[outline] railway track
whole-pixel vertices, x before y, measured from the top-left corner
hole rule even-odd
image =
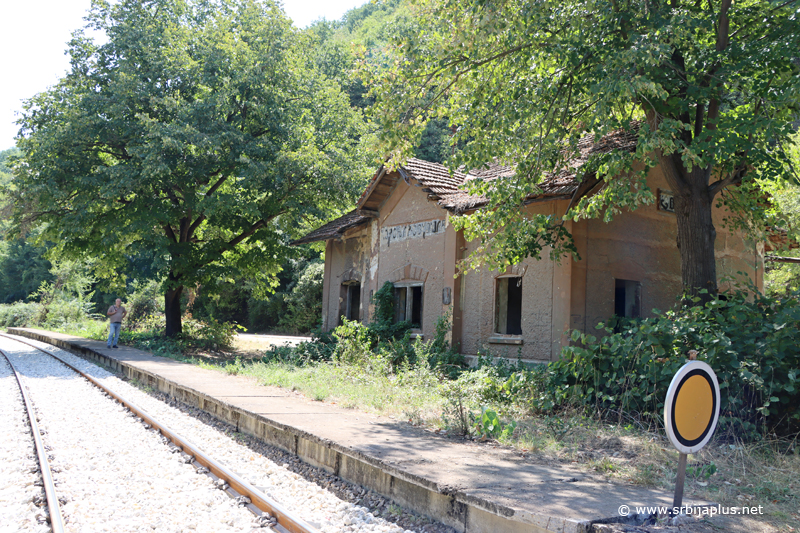
[[[0,334],[0,337],[32,348],[51,357],[79,375],[141,419],[145,425],[159,432],[163,440],[171,446],[173,452],[181,451],[186,462],[193,464],[199,473],[210,476],[217,487],[224,490],[241,504],[247,506],[258,518],[260,525],[282,532],[299,533],[318,533],[317,529],[269,497],[218,461],[168,427],[146,411],[96,379],[77,368],[54,353],[33,344],[5,334]],[[37,454],[49,512],[50,525],[53,533],[61,533],[66,531],[53,478],[32,402],[25,385],[25,379],[17,370],[4,349],[0,351],[15,375],[26,407]]]

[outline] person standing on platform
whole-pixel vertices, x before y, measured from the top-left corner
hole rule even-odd
[[[127,315],[127,311],[121,304],[121,299],[117,298],[114,305],[113,305],[108,309],[107,314],[110,320],[109,329],[109,335],[107,343],[107,348],[118,348],[117,344],[123,318]]]

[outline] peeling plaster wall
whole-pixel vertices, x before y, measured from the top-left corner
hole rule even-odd
[[[361,321],[368,321],[367,306],[369,289],[364,281],[368,279],[370,241],[368,231],[359,227],[351,234],[346,235],[343,241],[329,240],[326,249],[326,275],[323,289],[324,293],[323,302],[323,330],[331,330],[339,325],[341,300],[341,291],[342,283],[347,280],[358,280],[361,284]]]
[[[400,181],[381,207],[378,220],[380,237],[383,229],[401,228],[407,225],[428,222],[443,221],[445,229],[439,232],[402,240],[388,241],[379,237],[379,242],[375,244],[371,254],[377,259],[377,265],[374,291],[380,288],[386,281],[399,282],[405,281],[416,282],[423,281],[422,333],[426,340],[433,337],[436,321],[443,311],[443,290],[446,286],[453,287],[452,272],[449,280],[445,280],[446,261],[445,257],[448,242],[455,237],[446,212],[427,199],[427,194],[421,191],[419,187],[407,185],[404,181]]]

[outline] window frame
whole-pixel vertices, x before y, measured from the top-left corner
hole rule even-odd
[[[523,276],[512,274],[495,276],[493,310],[493,335],[498,335],[506,337],[520,337],[523,335],[522,324],[522,309],[523,305],[522,288]],[[505,327],[501,329],[501,283],[505,281],[507,288],[512,279],[516,279],[519,289],[519,298],[518,302],[519,308],[518,312],[519,316],[519,333],[508,333],[509,328],[508,323],[509,307],[508,290],[506,287],[505,310]]]
[[[396,292],[399,289],[406,291],[404,315],[404,319],[412,323],[411,331],[421,331],[423,326],[424,312],[424,296],[425,298],[424,282],[418,281],[404,281],[402,282],[394,282],[393,286]],[[419,324],[413,323],[413,310],[415,301],[413,297],[413,288],[420,288],[419,309]],[[404,321],[399,319],[397,311],[398,307],[397,297],[395,295],[395,310],[394,323],[398,323]],[[408,297],[411,293],[411,298]]]
[[[362,304],[361,291],[362,286],[359,281],[352,280],[341,283],[340,294],[339,319],[339,325],[342,325],[343,321],[342,319],[350,320],[361,321]],[[355,318],[350,318],[352,315],[352,293],[356,288],[359,292],[358,305]]]
[[[614,278],[614,316],[622,318],[642,318],[642,285],[641,281]],[[620,289],[624,290],[625,300],[622,304],[623,314],[619,314],[620,302],[618,302],[618,297]],[[630,315],[627,313],[630,307]]]

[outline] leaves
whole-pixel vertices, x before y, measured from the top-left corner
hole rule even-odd
[[[797,389],[794,384],[800,367],[797,327],[800,322],[800,306],[796,297],[784,298],[753,297],[751,292],[737,291],[725,295],[725,299],[714,299],[703,306],[690,307],[657,315],[653,318],[628,323],[616,334],[609,328],[603,329],[608,335],[599,339],[577,332],[571,334],[575,345],[565,348],[563,359],[550,364],[551,380],[548,386],[556,404],[572,401],[597,408],[621,410],[660,420],[667,389],[675,373],[686,362],[689,350],[698,350],[700,359],[711,365],[717,375],[722,393],[720,423],[723,430],[731,430],[736,436],[746,432],[751,438],[770,427],[789,421],[796,425],[799,419]]]
[[[210,290],[218,279],[251,278],[268,290],[284,256],[289,255],[288,242],[311,224],[338,212],[352,200],[370,169],[360,140],[365,131],[360,111],[352,109],[338,84],[320,73],[308,44],[309,35],[295,32],[277,4],[270,1],[226,0],[219,2],[160,0],[145,3],[129,0],[111,4],[96,1],[88,18],[88,26],[105,31],[109,41],[99,45],[78,32],[70,44],[71,72],[53,88],[26,101],[18,142],[24,163],[16,167],[14,227],[19,234],[31,226],[40,226],[42,238],[57,243],[59,255],[97,257],[98,274],[110,279],[125,273],[166,280],[169,286],[204,284]]]
[[[746,0],[723,12],[722,3],[624,3],[601,1],[535,2],[524,0],[496,3],[473,0],[416,0],[410,19],[392,27],[392,44],[381,59],[363,57],[361,74],[369,79],[376,105],[370,115],[381,127],[382,154],[398,163],[409,156],[428,123],[442,119],[455,127],[449,167],[475,169],[496,159],[517,164],[517,175],[512,179],[472,184],[471,192],[488,195],[487,210],[466,215],[458,223],[471,237],[487,236],[469,262],[473,266],[485,258],[491,267],[537,256],[544,246],[552,246],[556,255],[573,252],[558,223],[534,217],[527,228],[519,214],[519,206],[546,176],[562,171],[578,154],[578,139],[587,136],[596,139],[640,121],[636,153],[617,150],[591,156],[577,176],[603,178],[603,190],[574,204],[566,219],[601,218],[607,221],[617,213],[655,200],[644,180],[648,169],[658,162],[675,171],[666,174],[677,199],[707,192],[712,198],[731,184],[751,183],[756,174],[764,181],[784,181],[787,153],[783,145],[800,104],[798,68],[786,51],[800,49],[797,1],[780,3]],[[725,200],[734,214],[729,221],[735,229],[750,228],[763,219],[763,210],[748,209],[764,196],[757,186],[748,186]]]

